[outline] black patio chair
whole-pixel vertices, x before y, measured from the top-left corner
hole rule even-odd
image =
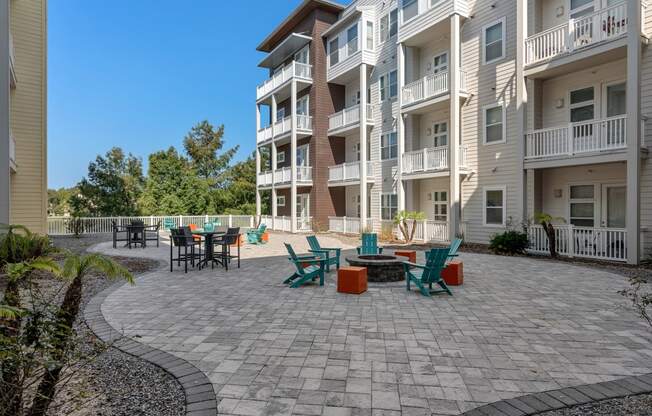
[[[131,250],[132,244],[136,246],[140,245],[142,248],[146,248],[145,230],[145,223],[141,220],[132,220],[127,228],[128,232],[128,245]]]
[[[129,238],[128,237],[128,232],[126,228],[122,225],[118,225],[114,220],[111,221],[112,227],[112,236],[113,248],[116,249],[118,242],[128,242]]]
[[[188,269],[188,262],[190,261],[192,267],[195,268],[195,261],[201,262],[202,257],[201,242],[194,239],[192,233],[188,227],[182,227],[178,229],[174,228],[170,229],[171,236],[170,255],[170,270],[172,273],[175,260],[179,268],[184,261],[184,272],[187,273]],[[177,257],[174,259],[174,247],[177,247]]]
[[[219,239],[215,241],[215,245],[219,247],[218,251],[214,249],[215,257],[219,258],[224,265],[226,270],[228,271],[229,264],[232,259],[237,259],[238,268],[240,268],[240,239],[241,235],[239,227],[228,228],[226,234],[222,235]],[[237,245],[237,254],[232,254],[231,249],[233,245]]]
[[[144,234],[145,242],[150,241],[156,241],[156,246],[159,247],[159,241],[161,222],[159,221],[156,225],[152,226],[145,227],[144,232]]]

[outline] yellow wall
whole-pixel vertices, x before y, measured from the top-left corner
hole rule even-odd
[[[46,223],[47,209],[47,61],[46,0],[32,0],[26,1],[10,0],[10,18],[15,50],[17,85],[11,92],[10,109],[10,123],[16,142],[16,157],[17,171],[11,175],[11,210],[10,215],[12,223],[25,225],[35,232],[43,233],[47,231]]]

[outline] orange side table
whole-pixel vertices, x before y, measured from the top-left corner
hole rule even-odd
[[[367,290],[367,269],[364,267],[358,267],[349,266],[345,267],[340,267],[338,271],[337,291],[341,293],[360,294]]]
[[[409,261],[413,263],[416,263],[416,251],[404,250],[400,251],[395,251],[394,254],[396,256],[408,257]]]
[[[442,277],[444,281],[447,285],[454,286],[463,285],[463,263],[458,260],[452,260],[446,267],[442,272]]]
[[[269,240],[269,234],[268,232],[264,232],[262,235],[261,240],[264,242],[268,242]]]

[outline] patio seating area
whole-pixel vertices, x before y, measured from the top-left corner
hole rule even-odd
[[[145,344],[189,361],[209,377],[219,400],[219,414],[417,414],[456,415],[490,402],[532,393],[652,372],[652,341],[649,332],[616,292],[628,285],[625,277],[604,271],[568,264],[522,257],[503,257],[461,252],[453,258],[464,263],[464,285],[452,288],[453,295],[422,296],[417,290],[406,291],[406,282],[369,283],[366,291],[358,295],[337,292],[336,264],[326,273],[324,259],[316,280],[292,289],[282,282],[297,271],[300,256],[315,255],[305,236],[273,232],[267,244],[246,244],[241,247],[242,266],[231,270],[206,267],[186,274],[178,267],[171,274],[166,265],[137,279],[136,286],[122,286],[107,296],[100,310],[110,325]],[[112,242],[98,244],[91,250],[111,255],[152,257],[167,263],[170,249],[168,240],[163,237],[160,248],[150,247],[146,250],[112,249]],[[341,247],[341,259],[356,255],[356,245],[328,235],[317,235],[320,248]],[[450,253],[444,251],[429,262],[443,264]],[[416,251],[416,264],[428,264],[424,251]],[[289,262],[285,242],[293,248],[298,261]]]

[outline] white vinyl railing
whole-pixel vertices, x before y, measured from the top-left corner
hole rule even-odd
[[[271,186],[273,182],[273,172],[271,171],[266,171],[264,172],[260,172],[258,175],[258,185],[261,186]]]
[[[261,218],[261,224],[266,225],[268,229],[278,231],[291,232],[292,217],[288,216],[277,216],[275,217],[267,215],[263,215]],[[312,227],[312,217],[297,217],[297,231],[311,231]]]
[[[526,134],[526,159],[533,159],[612,150],[623,149],[627,147],[627,136],[626,132],[627,116],[623,115],[600,120],[576,123],[560,127],[537,130]]]
[[[277,169],[273,172],[273,180],[274,184],[284,184],[291,183],[292,179],[292,175],[291,167],[285,167]],[[312,166],[297,166],[297,182],[308,182],[312,181]],[[268,176],[270,172],[266,172],[259,174],[259,181],[261,180],[260,176],[264,174],[265,175],[266,185],[268,184],[269,176]]]
[[[627,33],[628,26],[627,7],[627,1],[622,3],[599,10],[591,14],[575,19],[571,19],[566,23],[551,28],[527,38],[525,42],[526,54],[526,65],[542,62],[563,54],[571,53],[579,49],[607,40],[616,38]],[[642,14],[646,11],[643,7]]]
[[[132,221],[138,220],[149,226],[154,226],[160,223],[162,228],[165,222],[173,222],[175,227],[186,226],[192,224],[202,227],[209,222],[218,224],[223,227],[253,228],[255,222],[253,216],[227,215],[204,215],[188,216],[169,215],[165,216],[135,216],[125,217],[121,216],[109,217],[83,217],[75,219],[83,221],[83,233],[89,234],[104,233],[111,233],[114,222],[120,225],[128,224]],[[70,225],[73,218],[62,216],[51,216],[47,218],[48,235],[68,235],[73,234]]]
[[[449,92],[449,79],[448,72],[441,72],[443,73],[432,74],[409,84],[403,87],[402,92],[402,106],[409,105],[441,95]],[[466,91],[466,75],[464,71],[460,71],[460,91]]]
[[[334,130],[359,123],[360,119],[360,105],[358,104],[333,114],[329,116],[329,130]],[[367,103],[366,108],[366,112],[367,122],[373,122],[373,109],[371,105]]]
[[[291,175],[291,168],[289,167],[285,167],[283,168],[277,169],[274,171],[273,178],[275,184],[288,183],[290,183],[292,178]]]
[[[612,228],[579,227],[571,225],[556,225],[555,230],[556,247],[558,254],[570,257],[580,257],[614,261],[627,261],[627,234],[626,229]],[[548,238],[546,233],[542,227],[538,225],[528,227],[529,247],[529,252],[540,254],[549,254]]]
[[[299,114],[298,116],[297,114],[297,128],[298,130],[307,131],[311,131],[312,129],[312,116]]]
[[[425,148],[420,150],[404,153],[402,163],[402,173],[407,174],[417,173],[426,171],[446,169],[448,168],[448,146],[441,146],[443,147],[431,148]]]
[[[348,217],[329,217],[329,231],[347,234],[361,234],[360,222],[360,218]]]
[[[414,239],[418,241],[431,242],[445,242],[449,240],[448,227],[448,223],[444,221],[438,221],[426,220],[416,222],[416,228],[414,236]]]
[[[329,167],[329,181],[334,182],[355,181],[360,179],[360,161],[350,162]],[[374,177],[374,166],[373,162],[367,162],[367,177]]]
[[[282,135],[290,133],[292,129],[292,116],[287,116],[270,126],[264,127],[257,132],[257,141],[260,143]],[[297,130],[304,132],[312,132],[312,116],[297,114]]]
[[[257,99],[259,99],[270,93],[294,77],[308,81],[312,81],[311,65],[294,61],[287,65],[262,84],[257,87]]]

